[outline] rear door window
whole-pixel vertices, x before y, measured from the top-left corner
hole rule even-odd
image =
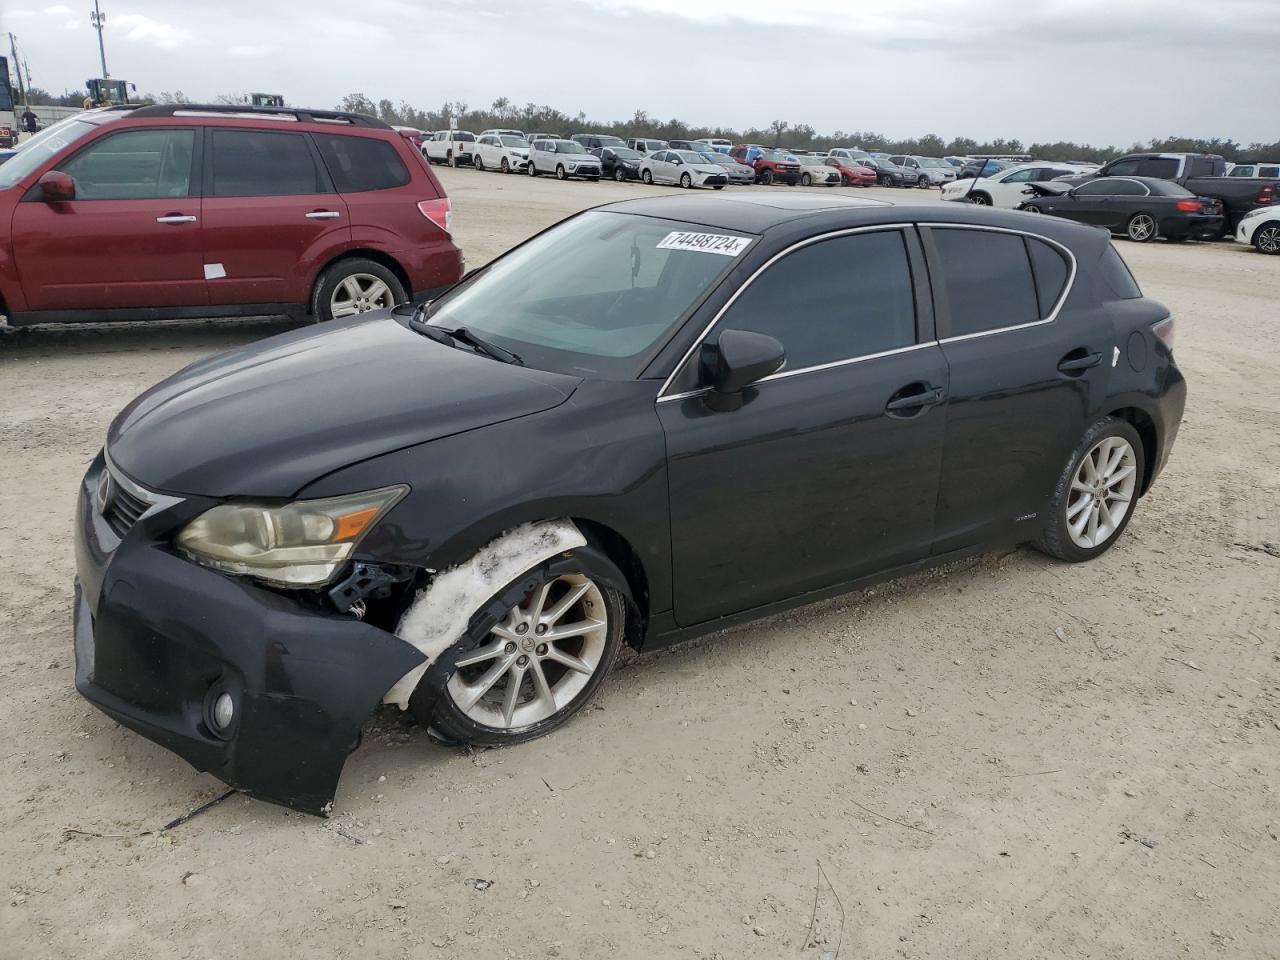
[[[63,163],[58,169],[75,179],[77,200],[118,199],[151,199],[189,197],[195,138],[195,130],[165,128],[125,131],[97,140]]]
[[[342,193],[362,192],[397,188],[409,184],[410,174],[394,147],[384,140],[352,135],[313,134],[329,173],[338,191]]]
[[[1179,175],[1180,162],[1175,158],[1148,158],[1139,165],[1139,175],[1163,179],[1174,179]],[[1198,175],[1193,172],[1191,175]]]
[[[330,192],[328,185],[316,164],[306,135],[269,131],[222,129],[214,128],[209,131],[211,139],[211,197],[273,196],[303,195]]]
[[[1106,175],[1111,176],[1136,175],[1142,161],[1139,157],[1117,161],[1106,168]]]
[[[938,258],[931,266],[943,284],[950,313],[949,337],[965,336],[1038,321],[1041,315],[1036,285],[1026,245],[1022,235],[970,229],[932,228],[932,235]]]
[[[870,355],[916,343],[916,310],[908,256],[902,231],[892,230],[838,237],[805,246],[778,261],[744,290],[726,314],[719,329],[740,329],[766,334],[781,342],[786,352],[786,369],[793,370]]]

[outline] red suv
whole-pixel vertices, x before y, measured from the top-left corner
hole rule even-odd
[[[284,314],[328,320],[428,297],[460,279],[464,259],[450,236],[450,203],[434,174],[410,142],[376,118],[332,111],[183,105],[105,108],[70,117],[28,140],[0,169],[0,310],[14,326],[38,323]]]
[[[768,185],[779,181],[794,187],[800,180],[801,174],[799,162],[791,155],[781,150],[768,148],[753,144],[742,144],[733,147],[728,154],[740,162],[753,167],[756,172],[756,183]]]

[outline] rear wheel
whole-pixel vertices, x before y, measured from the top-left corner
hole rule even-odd
[[[1135,242],[1149,242],[1155,239],[1158,231],[1156,222],[1150,214],[1144,213],[1137,213],[1132,216],[1126,225],[1125,232],[1129,239]]]
[[[391,270],[377,262],[362,258],[351,258],[334,263],[317,280],[312,299],[312,315],[318,323],[349,317],[379,309],[388,309],[397,304],[408,301],[408,297],[402,284]]]
[[[643,182],[647,185],[653,185],[653,179],[651,171],[649,169],[645,169],[642,173],[642,178]]]
[[[482,636],[471,635],[463,643],[467,649],[448,651],[426,675],[409,702],[419,719],[459,742],[493,746],[520,743],[548,733],[569,719],[590,699],[612,667],[624,639],[629,594],[626,580],[608,558],[590,547],[573,549],[571,557],[536,566],[496,594],[511,604]]]
[[[538,177],[538,172],[532,160],[530,160],[527,170],[528,174],[532,177]]]
[[[1063,473],[1051,498],[1049,518],[1037,546],[1051,555],[1072,562],[1091,560],[1111,547],[1130,521],[1144,480],[1144,452],[1141,437],[1130,423],[1111,417],[1104,417],[1086,431]]]
[[[1266,223],[1255,230],[1253,237],[1253,244],[1259,252],[1270,255],[1280,255],[1280,221]]]
[[[485,170],[484,163],[480,154],[476,153],[473,157],[473,165],[476,170],[483,171]]]

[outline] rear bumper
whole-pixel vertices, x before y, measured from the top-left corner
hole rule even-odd
[[[113,719],[181,756],[194,767],[254,796],[314,814],[328,814],[347,755],[358,744],[361,726],[392,684],[423,660],[414,647],[384,631],[350,617],[304,607],[301,599],[203,568],[169,551],[167,532],[209,505],[185,501],[141,519],[119,539],[97,511],[92,494],[104,464],[100,455],[85,478],[77,505],[74,634],[77,691]],[[235,716],[226,729],[218,732],[211,718],[212,702],[224,691],[233,699]]]
[[[1223,232],[1225,225],[1224,216],[1208,215],[1185,215],[1166,219],[1160,223],[1160,234],[1166,237],[1198,239],[1207,239],[1216,237]]]

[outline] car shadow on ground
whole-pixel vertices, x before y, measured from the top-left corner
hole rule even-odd
[[[0,328],[0,358],[37,357],[72,351],[81,354],[113,354],[149,350],[175,350],[216,352],[237,347],[309,324],[282,316],[246,318],[143,322],[133,323],[44,325],[15,328]]]

